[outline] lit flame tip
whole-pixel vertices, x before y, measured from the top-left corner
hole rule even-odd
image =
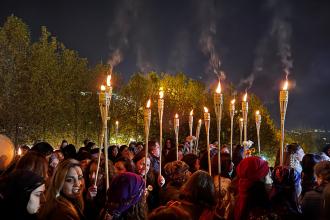
[[[18,149],[18,155],[21,155],[22,153],[22,151],[20,147]]]
[[[258,109],[256,112],[256,115],[259,115],[260,113]]]
[[[243,121],[243,118],[238,119],[241,121]]]
[[[147,102],[147,103],[146,107],[149,108],[150,108],[151,101],[150,98]]]
[[[111,75],[110,73],[107,77],[107,86],[111,86]]]
[[[246,92],[243,98],[243,102],[244,100],[246,103],[247,99],[247,92]]]
[[[204,107],[204,112],[207,113],[208,113],[208,108],[206,107]]]
[[[191,110],[190,113],[191,117],[193,114],[193,110]]]
[[[105,89],[106,89],[104,85],[101,85],[101,91],[105,91]]]
[[[231,104],[235,104],[235,101],[237,100],[233,99],[231,100]]]
[[[178,119],[178,114],[176,113],[175,115],[175,119]]]
[[[220,94],[221,92],[221,84],[219,79],[218,85],[216,91],[216,93]]]
[[[283,90],[288,90],[288,80],[286,80],[283,87]]]
[[[119,121],[116,121],[116,125],[120,124],[119,123]]]
[[[164,91],[162,90],[162,86],[159,91],[159,98],[163,99],[162,98],[164,97]]]

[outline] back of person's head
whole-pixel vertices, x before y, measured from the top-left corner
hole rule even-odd
[[[182,160],[184,162],[189,166],[189,170],[191,173],[195,173],[193,172],[197,171],[195,166],[197,161],[199,160],[198,156],[192,153],[191,153],[184,155],[184,156]]]
[[[190,173],[186,173],[189,171],[189,167],[185,162],[181,161],[173,161],[169,163],[167,163],[164,167],[164,174],[167,181],[166,182],[170,183],[176,186],[181,186],[188,180],[189,174]]]
[[[45,142],[39,142],[35,144],[31,149],[31,151],[35,151],[42,154],[46,157],[50,155],[52,154],[50,153],[52,153],[54,149],[53,148],[49,143]]]
[[[286,146],[286,150],[289,154],[293,154],[298,152],[299,149],[302,149],[300,145],[297,143],[292,143]]]
[[[76,158],[76,149],[74,145],[72,144],[70,144],[66,146],[63,150],[63,152],[62,150],[65,159],[72,159]]]
[[[188,212],[187,212],[182,208],[172,205],[174,206],[161,206],[157,208],[150,213],[148,217],[149,220],[191,220],[192,218]]]
[[[301,163],[302,167],[302,172],[303,170],[304,174],[313,174],[314,170],[314,166],[319,162],[321,161],[321,157],[319,155],[313,154],[305,154]]]
[[[244,147],[240,145],[236,145],[236,147],[234,149],[233,153],[232,162],[233,162],[235,167],[237,167],[237,166],[241,161],[242,159],[243,161],[244,155]]]
[[[15,169],[18,170],[28,170],[33,172],[44,178],[45,181],[47,181],[48,177],[48,164],[46,159],[44,155],[35,151],[28,151],[17,163]]]
[[[188,201],[199,206],[203,208],[212,208],[216,204],[215,193],[215,189],[213,181],[213,179],[207,172],[200,170],[194,173],[182,187],[180,191],[180,197],[184,200]]]

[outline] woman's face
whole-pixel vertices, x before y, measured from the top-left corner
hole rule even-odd
[[[62,193],[64,193],[64,195],[70,198],[77,198],[81,196],[83,191],[84,183],[83,174],[81,169],[79,166],[75,166],[70,168],[65,178],[64,184],[62,189]]]
[[[299,162],[301,162],[305,154],[303,149],[301,147],[296,153],[296,157]]]
[[[143,157],[143,158],[138,161],[137,161],[136,165],[138,174],[142,175],[143,176],[144,176],[146,172],[147,174],[150,168],[150,160],[151,159],[147,158],[147,165],[145,169],[145,157]]]
[[[126,169],[123,162],[121,161],[119,161],[114,164],[115,169],[115,173],[118,174],[120,174],[128,171]]]
[[[42,184],[42,185],[38,187],[34,190],[31,192],[29,202],[28,200],[27,208],[26,206],[28,214],[33,214],[37,213],[40,207],[40,201],[44,199],[43,195],[44,196],[43,192],[45,191],[45,184]]]
[[[195,163],[195,167],[196,171],[200,169],[200,162],[198,158]]]
[[[116,146],[112,151],[112,156],[115,157],[116,157],[118,153],[118,149]]]

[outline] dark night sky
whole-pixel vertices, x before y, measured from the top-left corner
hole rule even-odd
[[[226,76],[224,84],[233,83],[239,92],[244,91],[250,83],[241,83],[244,78],[253,83],[249,90],[259,95],[277,122],[279,113],[278,100],[278,92],[281,81],[285,78],[284,67],[290,67],[289,79],[295,85],[290,92],[287,116],[287,128],[319,128],[330,129],[330,121],[327,114],[330,107],[329,89],[330,79],[330,1],[326,0],[220,0],[112,0],[86,1],[79,0],[35,1],[2,0],[0,8],[0,22],[2,26],[7,16],[13,14],[21,18],[29,25],[33,39],[37,39],[40,32],[40,26],[47,26],[48,30],[69,48],[76,50],[93,65],[101,61],[105,63],[113,60],[115,54],[120,54],[121,61],[114,69],[123,74],[127,80],[133,72],[154,70],[160,72],[184,72],[193,78],[202,80],[206,83],[216,82],[217,78],[212,69],[225,71]],[[221,60],[221,67],[216,66]]]

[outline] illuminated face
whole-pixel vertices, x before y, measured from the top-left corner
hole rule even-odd
[[[195,163],[195,169],[198,170],[200,169],[200,162],[198,158]]]
[[[296,153],[296,157],[299,162],[301,162],[305,154],[303,149],[301,147]]]
[[[151,159],[147,158],[147,165],[145,168],[145,157],[143,157],[143,158],[138,161],[137,160],[136,166],[138,174],[140,174],[142,176],[146,175],[145,174],[146,172],[147,174],[150,168],[150,160]]]
[[[63,183],[62,193],[69,198],[77,198],[81,196],[83,191],[84,183],[83,174],[81,169],[79,166],[75,166],[75,167],[70,168],[65,178],[64,185]]]
[[[42,196],[43,198],[43,193],[45,190],[45,184],[42,184],[42,185],[38,187],[34,190],[31,192],[29,202],[28,200],[27,208],[26,206],[28,214],[33,214],[37,213],[40,207],[40,203]]]
[[[151,152],[151,154],[155,156],[155,157],[159,157],[160,155],[160,146],[158,142],[157,143],[156,141],[155,146]]]
[[[178,160],[182,160],[183,158],[183,153],[180,149],[178,152]]]
[[[165,143],[166,147],[166,148],[170,149],[171,147],[171,141],[170,140],[166,140],[166,145]]]
[[[119,161],[114,164],[115,169],[115,173],[118,174],[120,174],[128,171],[126,169],[123,162],[121,161]]]

